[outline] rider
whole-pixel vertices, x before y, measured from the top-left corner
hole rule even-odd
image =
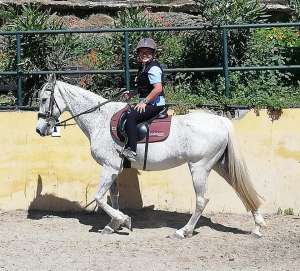
[[[142,38],[138,43],[136,49],[140,66],[139,67],[136,79],[137,92],[139,96],[139,103],[132,109],[128,113],[125,128],[128,138],[128,140],[122,155],[131,161],[136,161],[137,135],[137,124],[150,119],[157,115],[165,106],[165,99],[163,89],[163,84],[162,80],[163,76],[163,70],[159,62],[155,59],[155,55],[157,47],[155,41],[150,38]],[[125,93],[129,99],[135,94],[129,91]]]

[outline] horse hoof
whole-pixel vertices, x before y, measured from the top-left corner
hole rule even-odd
[[[191,238],[193,236],[193,232],[188,232],[190,233],[186,233],[185,237],[187,238]]]
[[[263,217],[259,212],[256,212],[252,215],[254,216],[255,224],[257,224],[259,226],[266,228],[267,226],[267,225]]]
[[[132,231],[132,222],[131,217],[127,216],[127,217],[124,222],[123,224],[124,226],[125,227],[131,231]]]
[[[100,232],[103,234],[110,234],[114,233],[114,230],[109,226],[105,226],[103,230]]]
[[[261,232],[260,233],[259,229],[256,228],[252,230],[251,233],[254,237],[259,238],[261,238],[263,236]]]
[[[178,230],[173,234],[173,237],[176,239],[181,239],[179,240],[184,239],[185,239],[185,236],[183,232],[184,231]]]

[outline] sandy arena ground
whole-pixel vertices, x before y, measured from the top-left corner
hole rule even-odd
[[[7,212],[0,212],[1,241],[0,246],[0,270],[116,270],[120,271],[139,270],[165,270],[169,271],[180,270],[300,270],[300,216],[265,216],[269,227],[264,230],[265,237],[258,239],[249,234],[253,223],[251,215],[219,214],[205,214],[200,221],[193,237],[183,240],[178,240],[170,237],[176,229],[184,225],[190,215],[144,209],[139,211],[127,211],[133,217],[133,233],[124,228],[119,234],[107,235],[101,234],[101,229],[110,221],[105,214],[89,213],[71,214],[39,212],[28,213],[23,211]]]

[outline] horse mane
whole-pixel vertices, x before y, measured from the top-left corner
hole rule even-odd
[[[74,97],[76,97],[79,95],[83,95],[88,98],[92,100],[98,100],[104,102],[102,101],[108,100],[103,97],[102,96],[91,91],[83,88],[82,87],[69,84],[69,83],[58,80],[57,79],[56,83],[67,92],[68,92],[68,94]],[[75,90],[71,92],[70,93],[70,89]]]

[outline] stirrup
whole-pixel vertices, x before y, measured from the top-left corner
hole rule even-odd
[[[136,160],[136,156],[137,154],[129,148],[125,149],[124,149],[121,154],[127,159],[132,162],[135,162]]]

